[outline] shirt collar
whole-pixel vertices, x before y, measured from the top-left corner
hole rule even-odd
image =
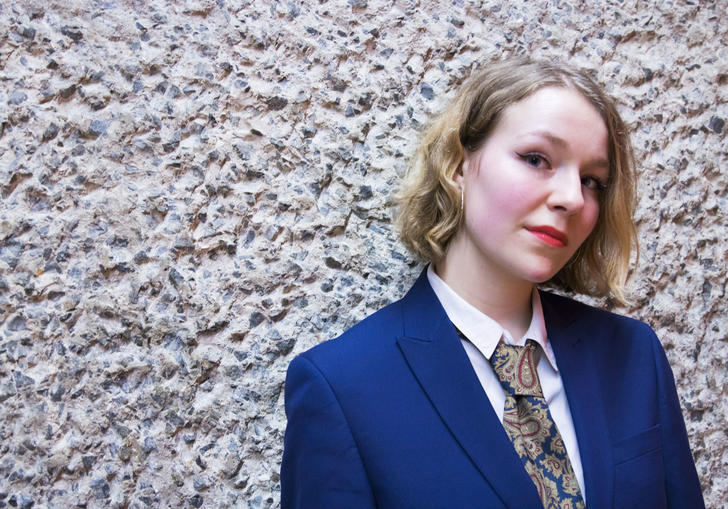
[[[435,272],[432,263],[427,268],[428,281],[450,320],[489,361],[502,336],[505,344],[524,345],[528,339],[532,339],[540,345],[553,369],[558,372],[553,352],[547,338],[544,316],[539,294],[535,286],[532,295],[532,318],[529,327],[524,336],[516,340],[497,322],[467,302],[442,280]]]

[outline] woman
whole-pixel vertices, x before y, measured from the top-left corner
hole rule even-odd
[[[591,295],[610,295],[622,303],[631,250],[637,241],[632,219],[634,190],[633,155],[627,132],[612,100],[582,71],[550,63],[514,60],[493,64],[474,75],[425,133],[401,196],[399,223],[403,242],[430,264],[406,296],[371,316],[337,338],[300,355],[290,364],[285,389],[288,422],[281,475],[283,508],[397,508],[668,507],[693,508],[704,506],[671,372],[660,343],[646,324],[587,306],[574,300],[535,290],[543,282]]]

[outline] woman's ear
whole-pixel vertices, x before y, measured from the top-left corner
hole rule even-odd
[[[462,186],[465,173],[467,170],[469,162],[469,158],[466,153],[454,173],[453,178],[454,183],[458,186]]]

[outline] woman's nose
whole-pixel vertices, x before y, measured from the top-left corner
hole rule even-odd
[[[584,200],[583,187],[581,181],[581,176],[578,169],[565,167],[557,169],[552,178],[552,188],[548,200],[548,207],[554,210],[560,210],[570,214],[576,213],[582,209],[584,205]]]

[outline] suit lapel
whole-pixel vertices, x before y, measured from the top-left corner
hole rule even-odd
[[[404,325],[404,336],[397,339],[399,346],[411,370],[448,429],[507,507],[537,507],[541,505],[536,491],[482,388],[455,330],[432,290],[424,272],[402,302]]]
[[[612,507],[613,481],[613,463],[610,436],[604,411],[604,404],[599,400],[601,393],[595,367],[599,362],[590,346],[590,335],[593,329],[587,332],[583,312],[570,313],[567,300],[542,292],[541,296],[548,337],[554,352],[566,394],[579,445],[582,467],[583,467],[587,506],[591,508]]]

